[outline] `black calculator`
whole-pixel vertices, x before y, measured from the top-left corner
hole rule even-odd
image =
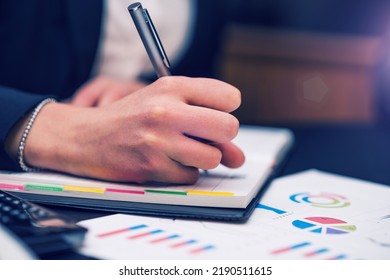
[[[7,192],[0,190],[0,230],[3,235],[6,233],[10,236],[12,236],[33,252],[36,256],[41,257],[46,255],[68,250],[72,250],[82,245],[87,231],[87,229],[77,225],[74,221],[69,218],[49,210],[39,205],[27,201]],[[5,238],[0,243],[5,242]]]

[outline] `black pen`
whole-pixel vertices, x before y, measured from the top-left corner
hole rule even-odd
[[[171,75],[170,69],[170,64],[167,56],[151,19],[147,10],[142,7],[141,3],[137,2],[128,6],[128,10],[132,18],[140,36],[148,55],[151,62],[158,77],[169,76]]]

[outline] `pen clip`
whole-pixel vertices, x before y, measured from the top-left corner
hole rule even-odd
[[[170,63],[164,49],[159,37],[154,26],[152,21],[150,17],[147,9],[142,8],[143,16],[144,14],[145,21],[149,28],[158,47],[162,60],[164,64],[167,68],[170,68]]]

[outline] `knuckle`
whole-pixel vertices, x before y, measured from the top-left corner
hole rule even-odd
[[[145,118],[146,118],[148,124],[153,125],[166,122],[170,117],[170,113],[171,114],[169,110],[163,106],[159,105],[155,105],[151,106],[146,114]]]
[[[175,85],[177,79],[171,79],[173,78],[169,76],[165,76],[160,78],[155,82],[155,85],[159,87],[162,91],[165,91],[170,92]]]
[[[193,80],[190,78],[183,76],[166,76],[159,78],[154,84],[158,87],[158,91],[156,92],[160,92],[166,95],[167,94],[172,94],[174,95],[181,94],[182,90],[190,85]]]
[[[152,147],[157,143],[157,136],[153,133],[148,132],[150,133],[145,133],[142,138],[142,145],[147,147],[145,148]]]

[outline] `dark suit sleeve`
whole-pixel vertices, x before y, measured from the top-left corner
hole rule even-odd
[[[54,97],[60,100],[69,98],[77,88],[89,79],[95,59],[100,36],[101,19],[103,11],[102,2],[97,0],[69,1],[33,0],[25,1],[22,6],[18,1],[0,1],[0,170],[20,170],[17,163],[5,153],[5,141],[7,136],[16,123],[47,97]]]
[[[7,136],[16,123],[27,114],[44,99],[50,97],[48,96],[32,94],[25,92],[20,91],[10,88],[0,86],[0,169],[7,170],[20,170],[18,165],[16,161],[10,157],[8,155],[5,150],[5,141]]]

